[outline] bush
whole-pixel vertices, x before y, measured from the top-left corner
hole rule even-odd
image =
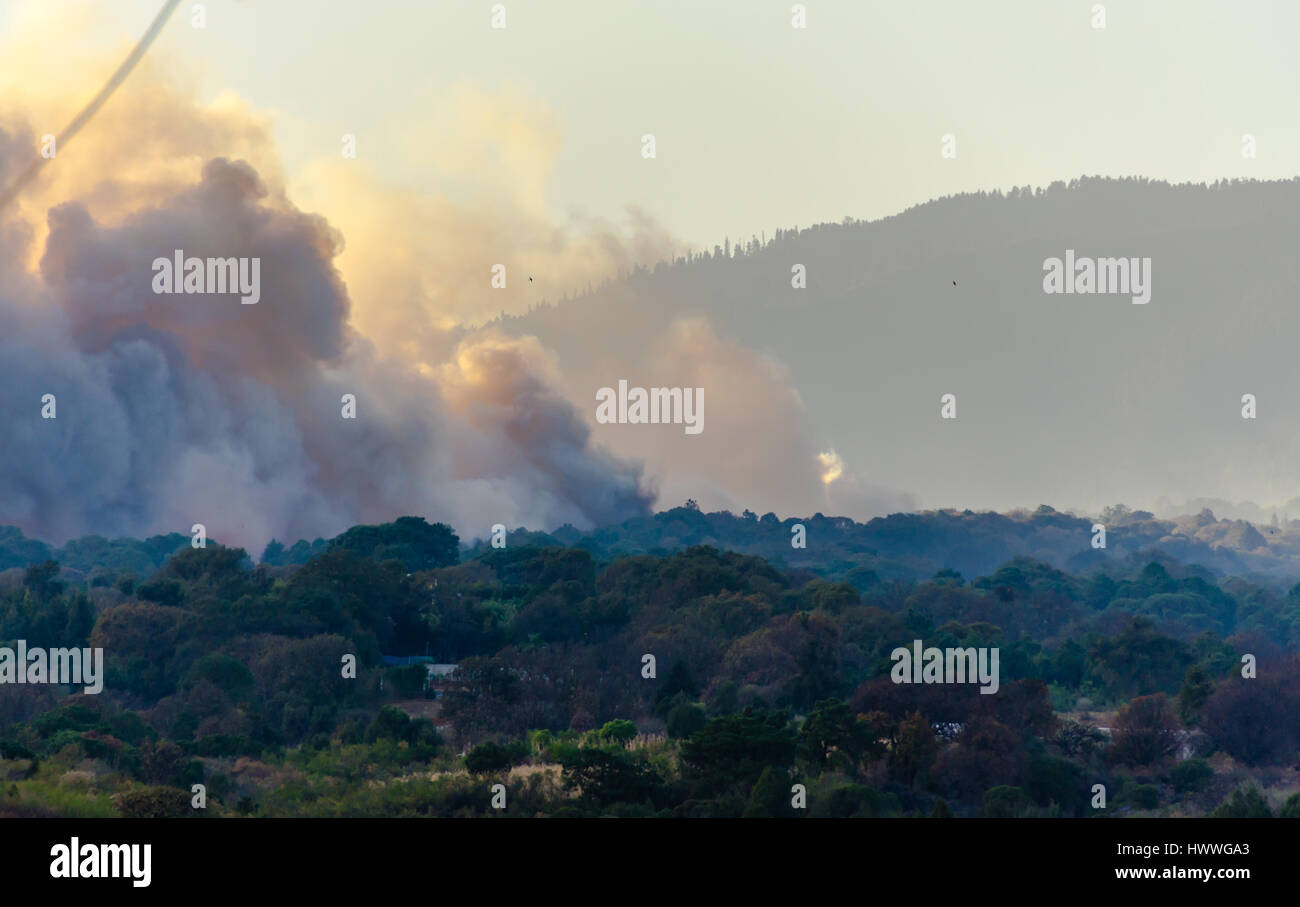
[[[637,731],[636,726],[632,721],[625,719],[613,719],[605,724],[598,732],[599,739],[606,742],[612,742],[625,746],[635,738]]]
[[[1019,787],[1004,785],[999,785],[988,790],[985,794],[983,800],[983,810],[986,818],[1019,818],[1024,817],[1032,806],[1032,802],[1027,794]]]
[[[172,818],[192,816],[198,811],[191,808],[191,796],[188,792],[170,787],[155,786],[126,792],[117,795],[116,802],[119,811],[123,818]]]
[[[366,733],[366,742],[371,743],[384,739],[400,742],[414,742],[415,727],[410,717],[402,710],[392,706],[386,706],[381,708],[378,714],[368,727]]]
[[[211,757],[225,757],[246,756],[260,759],[265,749],[260,743],[246,736],[223,734],[206,735],[187,746],[192,755]]]
[[[428,672],[425,666],[421,664],[413,664],[389,668],[386,672],[386,681],[401,698],[419,698],[425,694],[425,689],[428,678]]]
[[[666,729],[669,736],[675,739],[682,739],[691,736],[704,728],[708,721],[704,710],[693,703],[681,702],[675,706],[669,711],[666,722]]]
[[[563,783],[567,790],[580,790],[583,801],[604,808],[617,803],[645,806],[662,798],[662,779],[640,754],[628,752],[622,748],[610,749],[587,747],[580,750],[563,765]]]
[[[157,604],[170,607],[179,607],[184,600],[184,590],[180,583],[174,580],[166,579],[157,579],[140,585],[136,590],[139,598]]]
[[[1163,760],[1176,752],[1180,739],[1176,718],[1163,692],[1154,695],[1136,697],[1119,710],[1115,722],[1113,752],[1116,761],[1136,765],[1149,765]]]
[[[219,653],[212,653],[203,656],[193,663],[183,676],[179,685],[183,689],[190,689],[203,680],[207,680],[236,701],[249,698],[254,691],[254,679],[250,670],[241,662],[227,655]]]
[[[1253,680],[1230,679],[1217,685],[1202,709],[1201,725],[1217,746],[1238,761],[1251,766],[1286,761],[1300,743],[1300,696],[1287,679],[1262,677]]]
[[[1137,809],[1150,810],[1158,808],[1160,804],[1159,790],[1153,785],[1145,784],[1138,784],[1126,789],[1121,799],[1123,804]]]
[[[1239,788],[1217,808],[1211,815],[1216,818],[1269,818],[1273,815],[1260,791],[1252,785],[1246,788]]]
[[[1300,818],[1300,793],[1296,793],[1287,798],[1283,806],[1278,813],[1278,818]]]
[[[1168,777],[1169,782],[1179,795],[1204,789],[1213,777],[1214,772],[1210,765],[1204,759],[1194,758],[1179,763],[1170,770]]]
[[[809,813],[813,818],[880,818],[901,815],[899,798],[893,793],[882,793],[864,785],[848,784],[835,787],[815,798]]]
[[[1085,808],[1087,799],[1083,792],[1082,770],[1074,763],[1067,760],[1042,755],[1030,758],[1029,767],[1028,793],[1037,804],[1044,806],[1055,803],[1068,813],[1077,815]]]
[[[503,745],[490,741],[471,748],[465,759],[466,770],[473,774],[479,775],[496,774],[506,771],[526,758],[527,750],[525,746],[520,744]]]

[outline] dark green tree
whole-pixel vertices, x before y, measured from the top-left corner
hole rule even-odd
[[[1211,814],[1216,818],[1272,818],[1273,814],[1261,792],[1253,784],[1248,787],[1238,788]]]
[[[522,762],[527,756],[526,746],[516,744],[504,745],[491,740],[473,747],[465,757],[466,770],[473,774],[478,775],[499,774]]]
[[[663,780],[639,754],[621,750],[611,750],[599,747],[583,747],[563,763],[562,775],[566,788],[580,791],[582,800],[601,809],[616,803],[656,804],[662,801]]]
[[[459,539],[451,528],[441,523],[429,524],[420,516],[403,516],[392,522],[378,525],[361,525],[353,527],[329,542],[330,550],[346,549],[379,562],[391,559],[399,560],[409,572],[413,572],[455,565],[459,557]]]
[[[928,720],[918,712],[914,712],[900,723],[895,744],[890,752],[888,767],[891,777],[906,785],[923,784],[938,754],[938,741]]]
[[[848,704],[838,699],[820,701],[801,725],[799,737],[799,755],[810,765],[815,767],[818,772],[829,769],[855,771],[864,758],[876,758],[884,752],[883,744],[879,742],[880,732],[864,718],[855,714]]]
[[[668,673],[664,678],[655,695],[653,713],[659,717],[665,717],[674,704],[678,694],[684,694],[692,701],[699,696],[699,687],[684,660],[677,658],[673,663]]]
[[[1178,715],[1185,725],[1191,726],[1199,721],[1201,710],[1204,706],[1212,690],[1212,685],[1209,677],[1203,668],[1198,665],[1194,665],[1188,668],[1178,699]]]
[[[748,793],[766,767],[775,766],[784,769],[792,764],[795,753],[795,736],[789,725],[789,713],[747,706],[741,713],[711,719],[705,727],[682,744],[681,758],[688,771],[715,795],[734,789]]]
[[[707,718],[704,711],[697,704],[681,699],[668,713],[666,721],[666,729],[669,736],[675,739],[680,739],[689,737],[701,730],[707,723]]]
[[[748,803],[743,813],[743,818],[770,818],[787,817],[793,814],[789,777],[786,771],[767,766],[763,770],[754,786]]]

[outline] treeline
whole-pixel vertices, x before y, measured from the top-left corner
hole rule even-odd
[[[1022,556],[970,581],[951,568],[921,580],[834,581],[756,556],[703,545],[660,554],[606,554],[517,533],[503,550],[483,545],[464,553],[451,528],[409,516],[383,526],[360,526],[318,545],[304,564],[252,563],[241,549],[182,547],[146,576],[117,561],[71,574],[49,560],[1,575],[0,634],[6,645],[103,647],[106,664],[104,692],[94,697],[54,686],[0,686],[0,814],[190,814],[190,786],[206,785],[213,811],[273,815],[492,815],[485,777],[502,779],[513,814],[739,815],[1090,815],[1097,783],[1108,791],[1106,810],[1172,810],[1200,815],[1219,808],[1281,811],[1300,740],[1299,664],[1289,650],[1300,598],[1168,560],[1074,574]],[[999,649],[998,693],[981,696],[976,685],[893,683],[891,652],[920,638],[926,646]],[[422,664],[387,666],[383,656],[419,656],[460,667],[430,690]]]
[[[759,556],[782,569],[849,583],[867,594],[881,584],[922,581],[947,568],[969,576],[986,576],[1017,557],[1026,557],[1085,578],[1108,577],[1118,582],[1154,561],[1177,575],[1197,575],[1212,585],[1230,576],[1245,579],[1258,606],[1239,614],[1220,614],[1218,625],[1188,626],[1184,632],[1214,629],[1224,635],[1254,629],[1284,642],[1300,643],[1300,613],[1286,598],[1300,571],[1300,556],[1295,531],[1266,544],[1265,537],[1247,521],[1217,520],[1209,510],[1177,522],[1115,505],[1099,516],[1107,528],[1106,548],[1092,547],[1094,519],[1057,512],[1049,507],[1006,514],[952,510],[894,514],[862,523],[818,513],[809,517],[780,519],[774,514],[703,512],[691,502],[684,506],[584,532],[566,526],[548,533],[520,530],[509,534],[510,545],[548,545],[583,548],[601,560],[636,553],[665,554],[703,545]],[[807,547],[792,548],[793,529],[803,526]],[[487,543],[477,541],[467,554],[475,556]],[[1275,615],[1257,624],[1251,623],[1264,612]]]

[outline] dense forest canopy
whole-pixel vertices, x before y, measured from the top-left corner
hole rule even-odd
[[[508,784],[508,813],[522,815],[1090,815],[1096,811],[1094,784],[1109,792],[1104,812],[1300,813],[1291,766],[1299,764],[1300,586],[1287,587],[1274,557],[1117,509],[1107,549],[1090,546],[1091,521],[1043,508],[1032,514],[904,513],[865,524],[817,515],[804,521],[701,511],[690,505],[595,531],[511,532],[502,547],[462,544],[453,528],[416,517],[350,529],[334,539],[269,544],[257,564],[245,551],[176,534],[143,540],[86,538],[55,548],[0,529],[0,645],[103,648],[104,691],[90,696],[73,686],[0,684],[0,767],[8,779],[0,810],[8,815],[193,814],[190,789],[201,782],[212,796],[206,814],[313,815],[486,815],[488,778]],[[920,640],[932,647],[998,649],[1000,680],[995,696],[961,684],[899,684],[891,676],[893,650]],[[806,530],[807,548],[790,545],[795,522]]]

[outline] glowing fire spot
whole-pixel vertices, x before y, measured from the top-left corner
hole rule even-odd
[[[834,450],[832,449],[817,454],[817,458],[821,471],[821,480],[824,485],[828,486],[838,479],[843,474],[843,460]]]

